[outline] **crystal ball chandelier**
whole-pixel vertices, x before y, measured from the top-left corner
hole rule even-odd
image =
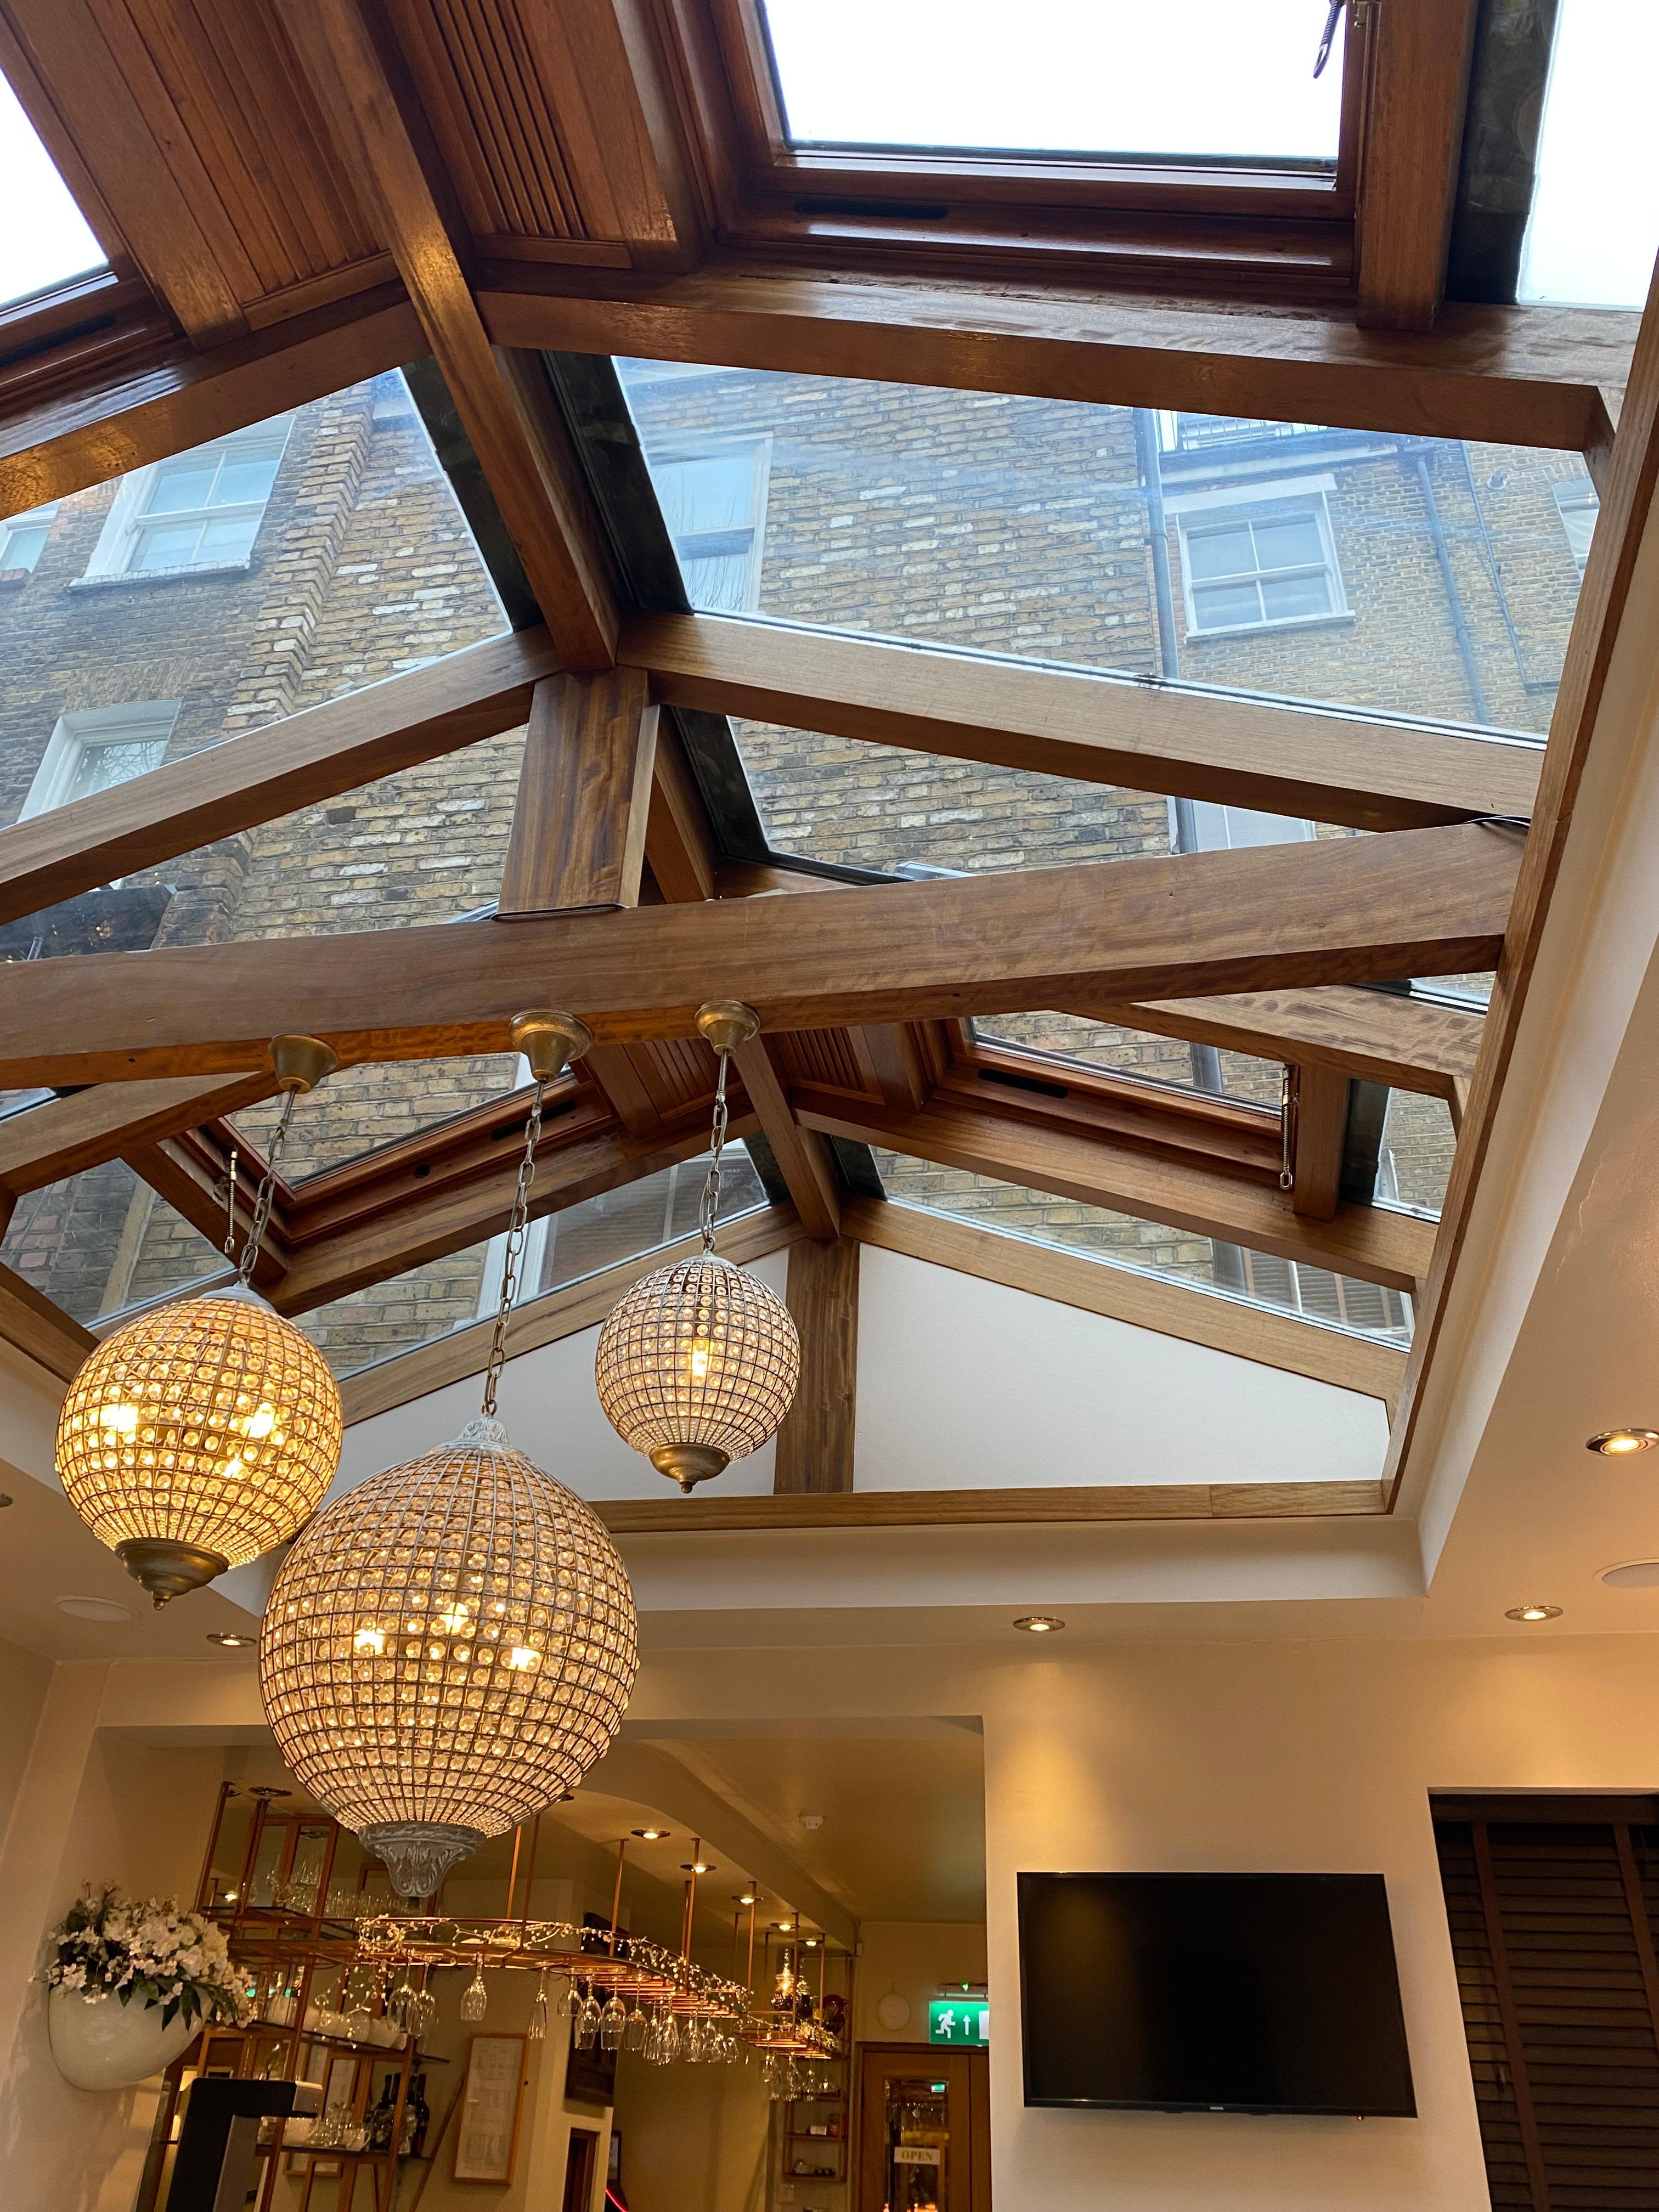
[[[501,1423],[484,1416],[452,1443],[371,1478],[337,1499],[305,1531],[279,1570],[261,1630],[260,1671],[265,1711],[280,1751],[299,1782],[386,1863],[396,1891],[408,1899],[432,1895],[450,1868],[479,1844],[557,1802],[608,1748],[626,1709],[637,1667],[635,1608],[625,1570],[605,1528],[582,1502],[513,1449]]]
[[[284,1105],[246,1237],[235,1284],[226,1291],[175,1300],[129,1321],[91,1353],[70,1385],[58,1423],[56,1463],[64,1490],[79,1516],[150,1593],[157,1607],[291,1537],[314,1513],[337,1469],[343,1432],[339,1390],[316,1346],[253,1293],[250,1279],[270,1216],[277,1170],[295,1099],[337,1063],[331,1049],[313,1039],[283,1037],[272,1048]],[[234,1243],[236,1192],[232,1174],[227,1255]]]
[[[495,1413],[524,1242],[547,1082],[592,1041],[572,1016],[536,1012],[514,1020],[513,1042],[528,1057],[536,1084],[512,1209],[481,1413],[454,1442],[371,1478],[338,1498],[306,1529],[279,1571],[261,1629],[260,1678],[266,1713],[281,1752],[300,1782],[386,1863],[394,1888],[405,1898],[428,1897],[469,1851],[565,1796],[611,1742],[627,1705],[637,1667],[635,1613],[624,1566],[605,1528],[582,1501],[514,1449]]]
[[[710,1166],[701,1208],[702,1253],[644,1276],[624,1297],[602,1327],[596,1352],[595,1381],[601,1406],[619,1436],[686,1492],[763,1445],[777,1431],[793,1403],[799,1376],[799,1341],[789,1310],[764,1284],[714,1253],[722,1153],[726,1131],[726,1073],[730,1053],[758,1033],[758,1016],[738,1001],[711,1001],[699,1009],[696,1025],[720,1055]]]

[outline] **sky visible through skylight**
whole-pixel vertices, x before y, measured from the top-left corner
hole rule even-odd
[[[0,77],[0,203],[7,209],[7,220],[0,228],[0,304],[8,304],[60,284],[76,276],[104,266],[106,257],[9,87]]]
[[[1639,308],[1644,303],[1659,243],[1659,164],[1653,156],[1653,89],[1659,82],[1659,10],[1651,0],[1561,0],[1545,106],[1533,210],[1523,251],[1519,295],[1524,301]]]
[[[1327,12],[1325,0],[764,0],[791,135],[799,143],[1003,149],[1307,161],[1334,161],[1340,119],[1341,33],[1319,81],[1311,73]]]

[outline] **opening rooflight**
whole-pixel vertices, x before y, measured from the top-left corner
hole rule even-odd
[[[1341,28],[1322,76],[1312,75],[1323,14],[1304,0],[1188,0],[1179,9],[1133,5],[1131,0],[1026,0],[1015,24],[1002,0],[765,0],[764,10],[787,129],[793,143],[1053,154],[1232,165],[1331,167],[1337,153],[1341,100]]]
[[[0,239],[0,306],[30,298],[106,265],[106,256],[9,84],[0,77],[0,196],[15,213]]]

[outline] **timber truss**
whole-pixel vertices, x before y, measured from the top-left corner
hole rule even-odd
[[[513,633],[0,830],[0,924],[528,723],[517,806],[495,911],[453,926],[89,955],[0,968],[0,1087],[51,1085],[62,1095],[0,1123],[0,1224],[21,1194],[118,1157],[217,1241],[233,1114],[269,1095],[271,1034],[319,1035],[349,1064],[502,1052],[521,1007],[568,1005],[597,1042],[550,1099],[534,1206],[552,1212],[702,1150],[714,1073],[691,1017],[708,997],[752,1003],[763,1033],[738,1054],[732,1130],[763,1137],[781,1188],[730,1234],[744,1254],[786,1244],[806,1352],[802,1407],[780,1439],[780,1498],[610,1508],[617,1527],[1385,1510],[1397,1492],[1654,489],[1659,325],[1619,316],[1439,305],[1474,0],[1393,0],[1349,40],[1342,162],[1328,180],[1086,178],[1007,162],[849,186],[847,164],[790,155],[744,54],[751,0],[298,0],[272,11],[216,0],[0,0],[0,62],[110,253],[111,270],[0,317],[0,511],[14,514],[404,364],[448,423],[458,489],[515,621]],[[617,451],[570,396],[613,353],[1577,450],[1602,501],[1547,748],[1347,710],[1304,708],[688,612],[655,508],[620,531]],[[1367,1391],[1394,1414],[1383,1480],[1280,1490],[849,1495],[851,1326],[860,1243],[876,1243]],[[1370,835],[915,884],[789,863],[732,799],[728,714],[1099,784],[1279,811]],[[1384,1285],[1416,1302],[1410,1354],[882,1204],[846,1170],[871,1145]],[[278,1192],[255,1280],[295,1316],[493,1235],[506,1224],[526,1099],[500,1101]],[[973,1015],[1067,1012],[1281,1062],[1297,1105],[1287,1190],[1279,1113],[1053,1062],[975,1036]],[[1441,1224],[1342,1197],[1340,1172],[1350,1084],[1358,1079],[1443,1098],[1460,1137]],[[465,1329],[347,1384],[357,1416],[481,1365],[479,1334]],[[0,1278],[0,1334],[66,1376],[93,1340],[16,1276]],[[516,1348],[592,1323],[626,1284],[625,1267],[521,1312]],[[1399,983],[1492,968],[1498,983],[1486,1016],[1399,990]],[[949,191],[947,222],[904,210]]]

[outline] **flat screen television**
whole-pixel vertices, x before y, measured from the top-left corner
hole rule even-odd
[[[1025,2102],[1027,2106],[1409,2117],[1416,2112],[1383,1877],[1374,1875],[1018,1874],[1018,1879]]]

